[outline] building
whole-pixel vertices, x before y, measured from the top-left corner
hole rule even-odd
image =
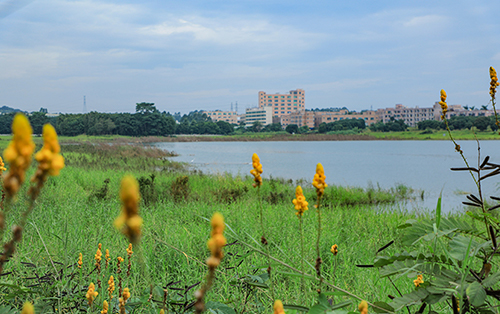
[[[246,112],[241,118],[241,120],[245,123],[247,127],[251,126],[254,122],[258,121],[263,125],[267,125],[273,123],[272,108],[270,107],[265,106],[267,107],[246,108]]]
[[[338,111],[315,111],[315,118],[314,125],[317,129],[321,123],[329,123],[347,119],[360,119],[364,120],[366,125],[369,126],[372,124],[377,123],[380,119],[376,111],[370,110],[366,110],[359,113],[355,112],[350,112],[347,110],[343,109]]]
[[[238,115],[236,111],[226,111],[217,110],[213,111],[203,111],[201,112],[207,114],[207,116],[211,118],[213,122],[224,121],[233,124],[237,124],[238,122]]]
[[[448,110],[446,114],[446,118],[449,119],[455,116],[486,116],[484,117],[494,116],[494,110],[486,109],[488,110],[472,109],[474,110],[464,108],[460,105],[448,105]],[[433,106],[435,114],[434,116],[434,120],[441,120],[441,116],[442,112],[441,107],[438,102],[435,102],[434,106]]]
[[[297,90],[292,90],[287,94],[268,94],[260,90],[258,94],[258,99],[259,107],[262,108],[268,107],[272,108],[272,115],[278,117],[285,115],[291,114],[292,112],[301,111],[305,111],[305,91],[302,89],[295,89]]]
[[[440,110],[436,111],[435,107],[425,108],[421,108],[417,107],[411,108],[404,106],[401,104],[396,104],[396,106],[392,108],[378,109],[376,114],[379,116],[379,120],[385,123],[392,120],[404,120],[405,124],[411,127],[416,127],[418,122],[428,120],[435,120],[436,114],[440,115]]]

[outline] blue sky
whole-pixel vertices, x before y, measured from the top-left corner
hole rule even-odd
[[[500,1],[274,1],[270,0],[184,1],[148,0],[143,1],[33,0],[0,0],[0,104],[31,111],[44,107],[51,112],[83,112],[83,94],[87,99],[87,111],[134,112],[136,102],[154,102],[159,110],[186,113],[193,110],[229,110],[231,102],[238,102],[240,113],[246,107],[257,106],[257,91],[288,93],[291,89],[302,88],[306,90],[306,108],[347,107],[351,110],[390,107],[400,103],[407,106],[429,107],[438,100],[440,88],[447,91],[449,104],[460,104],[479,107],[488,104],[489,65],[500,69]]]

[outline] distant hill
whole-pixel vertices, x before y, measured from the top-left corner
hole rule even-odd
[[[18,112],[22,112],[22,110],[11,108],[6,106],[2,106],[1,108],[0,106],[0,114],[7,113]]]

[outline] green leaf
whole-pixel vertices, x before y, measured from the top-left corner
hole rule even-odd
[[[317,304],[308,310],[307,314],[323,314],[327,312],[330,309],[322,304]]]
[[[394,312],[394,308],[388,304],[384,302],[382,302],[376,301],[378,302],[374,302],[373,304],[379,307],[387,310],[391,312]],[[374,311],[374,312],[379,313],[387,313],[387,312],[382,310],[378,308],[372,307]]]
[[[474,306],[477,307],[482,306],[485,302],[486,296],[486,292],[483,286],[478,282],[474,282],[468,286],[466,290],[466,293],[470,303]]]
[[[442,195],[442,191],[441,189],[440,195],[438,199],[437,205],[436,208],[436,227],[438,230],[440,226],[441,216],[441,205]]]
[[[235,310],[225,304],[218,302],[210,301],[205,304],[206,311],[207,310],[208,310],[212,313],[221,314],[236,314]]]
[[[334,304],[330,307],[333,310],[337,310],[348,306],[352,304],[352,300],[348,300],[340,303]]]
[[[19,313],[18,310],[10,306],[1,306],[0,309],[0,314],[15,314]]]
[[[453,258],[458,260],[463,261],[468,254],[467,250],[471,247],[471,249],[476,246],[477,246],[477,243],[474,243],[473,239],[462,236],[456,236],[449,242],[450,250],[449,255]]]
[[[419,289],[412,291],[412,292],[396,298],[389,303],[389,305],[393,307],[396,312],[400,310],[402,308],[406,306],[423,303],[421,302],[428,296],[428,292],[424,289]]]
[[[485,279],[482,283],[483,287],[488,288],[490,288],[500,281],[500,272],[498,272],[493,274],[492,274]]]
[[[289,310],[295,310],[304,312],[309,311],[309,308],[303,306],[297,305],[287,304],[285,304],[283,305],[284,309]]]

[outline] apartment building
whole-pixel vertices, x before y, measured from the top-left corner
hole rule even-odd
[[[490,109],[486,110],[474,109],[473,110],[469,109],[465,109],[460,105],[448,105],[448,110],[446,114],[446,118],[449,119],[454,116],[486,116],[484,117],[494,116],[494,110]],[[442,113],[441,108],[438,102],[435,102],[433,108],[435,113],[434,120],[441,120],[441,115]]]
[[[214,111],[201,111],[206,114],[207,114],[207,116],[211,118],[213,122],[224,121],[225,121],[232,124],[237,124],[238,122],[238,115],[236,111],[226,111],[216,110]]]
[[[315,112],[315,120],[314,125],[317,129],[321,123],[329,123],[347,119],[360,119],[364,120],[366,125],[368,126],[372,124],[377,123],[380,119],[376,111],[370,110],[363,111],[359,113],[355,112],[350,112],[344,109],[337,111],[319,111]]]
[[[266,107],[268,106],[265,107],[247,108],[245,114],[241,116],[240,120],[244,122],[246,125],[246,127],[252,126],[255,121],[259,121],[262,125],[267,125],[273,123],[272,107]]]
[[[272,108],[272,115],[278,117],[290,114],[297,111],[305,111],[305,91],[302,89],[295,89],[297,90],[292,90],[287,94],[281,94],[277,93],[273,94],[268,94],[262,91],[259,91],[258,96],[258,102],[260,108],[268,107]]]
[[[417,107],[411,108],[404,106],[401,104],[396,104],[396,106],[392,108],[378,109],[376,112],[379,118],[379,121],[386,123],[391,120],[392,117],[395,120],[404,120],[405,124],[411,127],[416,127],[418,122],[428,120],[435,120],[436,114],[440,115],[440,109],[436,112],[435,106],[428,108],[421,108]]]

